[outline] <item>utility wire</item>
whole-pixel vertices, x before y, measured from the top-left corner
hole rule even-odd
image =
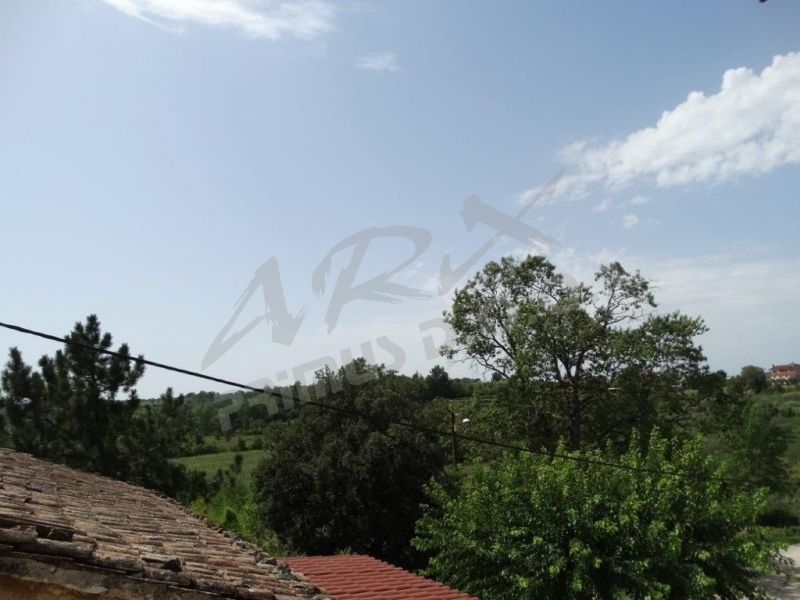
[[[0,322],[0,327],[58,342],[69,345],[69,344],[119,358],[125,360],[187,375],[200,378],[219,383],[263,393],[264,389],[258,388],[235,382],[176,367],[138,357],[127,355],[111,350],[105,349],[89,344],[49,334],[15,325]],[[272,394],[278,396],[273,391]]]
[[[624,464],[600,459],[583,457],[559,453],[552,453],[542,450],[536,450],[523,446],[489,440],[454,432],[443,431],[435,428],[402,421],[391,421],[384,421],[392,425],[451,439],[455,437],[456,439],[499,448],[543,456],[551,459],[556,458],[588,465],[593,465],[644,473],[675,476],[690,476],[687,472],[663,470]],[[141,356],[132,356],[78,341],[11,324],[0,322],[0,327],[68,345],[76,346],[132,362],[166,370],[250,391],[267,394],[279,398],[283,398],[279,393],[226,379],[220,378],[146,359]],[[314,406],[349,416],[371,421],[375,419],[372,416],[360,411],[351,410],[325,403],[310,400],[301,402],[301,406]],[[752,481],[741,479],[713,476],[706,479],[749,485],[754,485]]]

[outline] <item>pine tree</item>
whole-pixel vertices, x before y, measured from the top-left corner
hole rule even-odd
[[[2,401],[8,423],[10,446],[35,456],[115,477],[127,478],[129,466],[121,446],[128,433],[139,402],[134,387],[145,371],[143,363],[125,358],[130,356],[127,345],[121,344],[116,351],[121,356],[110,356],[91,348],[111,349],[113,340],[110,334],[102,332],[99,319],[91,314],[84,323],[77,323],[67,338],[69,342],[53,356],[42,356],[35,371],[25,363],[17,347],[10,350],[10,358],[1,376]]]

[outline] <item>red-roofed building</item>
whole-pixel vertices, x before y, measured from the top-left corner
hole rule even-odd
[[[769,372],[770,379],[774,381],[785,382],[793,382],[800,381],[800,365],[793,363],[782,365],[773,365]]]
[[[365,555],[335,555],[337,556],[293,557],[282,559],[299,576],[339,600],[479,600],[474,597],[454,590],[442,584],[438,583]]]

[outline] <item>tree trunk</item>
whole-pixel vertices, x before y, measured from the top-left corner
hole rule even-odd
[[[577,451],[581,449],[583,444],[582,430],[583,412],[583,408],[577,390],[573,389],[571,393],[569,416],[569,440],[570,450]]]

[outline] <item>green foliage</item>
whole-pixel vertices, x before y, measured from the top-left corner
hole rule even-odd
[[[139,401],[134,388],[144,371],[144,364],[124,358],[130,356],[127,345],[123,344],[115,351],[121,356],[109,356],[77,344],[112,349],[112,335],[101,332],[100,321],[91,314],[84,323],[77,323],[67,338],[69,342],[52,357],[44,355],[39,361],[39,370],[35,371],[23,361],[21,353],[15,348],[11,348],[9,361],[2,373],[2,402],[8,421],[10,446],[42,458],[160,490],[174,496],[193,496],[204,490],[202,477],[193,477],[182,467],[169,464],[166,459],[171,437],[151,409],[139,413]],[[162,400],[165,406],[174,401],[169,391]]]
[[[747,480],[776,492],[787,492],[791,486],[788,463],[786,458],[792,436],[789,425],[797,425],[786,419],[794,416],[794,410],[785,403],[769,401],[761,396],[754,396],[735,383],[725,385],[724,372],[715,374],[716,384],[709,377],[707,390],[713,399],[703,404],[703,411],[695,414],[694,425],[707,438],[707,450],[721,462],[727,463],[734,477]]]
[[[750,401],[741,413],[741,419],[736,425],[723,433],[726,450],[726,457],[732,465],[732,470],[737,476],[745,478],[776,491],[785,491],[789,481],[788,465],[784,458],[790,438],[790,431],[778,421],[774,407]]]
[[[223,397],[213,392],[199,392],[183,395],[182,409],[187,413],[184,417],[189,423],[187,434],[196,440],[211,436],[217,436],[221,434],[221,430],[218,415],[218,407]]]
[[[428,574],[485,598],[712,598],[740,598],[753,591],[752,582],[765,568],[777,545],[766,540],[798,540],[797,488],[791,485],[788,468],[800,464],[800,441],[789,435],[800,423],[798,386],[764,386],[764,371],[748,366],[736,378],[708,370],[694,338],[705,329],[701,321],[677,314],[651,315],[655,303],[646,280],[614,263],[599,270],[595,286],[569,286],[546,260],[534,257],[519,264],[510,259],[490,264],[459,292],[447,317],[458,335],[445,355],[463,354],[492,373],[491,381],[451,378],[443,367],[435,367],[426,375],[404,376],[358,360],[336,372],[320,371],[314,386],[295,385],[282,391],[328,404],[336,410],[305,406],[290,414],[270,415],[255,394],[201,392],[177,397],[169,390],[158,399],[139,401],[134,388],[143,371],[140,363],[106,356],[69,344],[53,357],[43,357],[36,372],[14,348],[1,379],[0,442],[44,458],[155,488],[189,503],[197,511],[273,554],[360,552],[409,567],[423,566],[424,554],[430,557]],[[503,455],[503,449],[392,425],[388,421],[404,421],[493,441],[521,443],[540,448],[587,451],[572,456],[602,458],[635,466],[688,474],[659,475],[592,466],[582,462]],[[70,333],[71,339],[111,349],[112,339],[92,316]],[[719,469],[769,488],[772,496],[741,492],[712,478]],[[233,429],[222,434],[218,413],[228,407]],[[422,514],[426,483],[435,502]],[[653,430],[664,432],[653,436],[648,453],[638,451]]]
[[[764,369],[756,366],[749,365],[742,368],[739,375],[730,379],[729,384],[735,391],[742,392],[749,392],[755,394],[759,394],[765,391],[769,388],[769,380]]]
[[[455,387],[447,372],[442,366],[435,365],[425,379],[425,383],[428,389],[428,392],[431,398],[452,398],[456,393]]]
[[[259,511],[249,484],[249,480],[239,477],[228,478],[228,482],[207,499],[203,498],[196,499],[190,506],[193,511],[206,517],[242,538],[259,546],[272,556],[289,556],[297,553],[297,551],[279,540],[277,536],[265,526],[259,515]]]
[[[702,352],[693,339],[706,330],[703,322],[677,313],[656,315],[649,313],[656,305],[647,281],[640,275],[627,273],[617,262],[600,268],[594,286],[568,284],[546,259],[536,256],[518,262],[509,257],[489,264],[455,294],[452,309],[444,318],[456,332],[455,342],[442,350],[446,357],[464,356],[492,374],[493,380],[508,380],[501,399],[510,425],[505,431],[508,440],[522,440],[537,448],[543,445],[552,449],[560,438],[565,437],[571,449],[602,447],[608,439],[624,443],[632,427],[646,430],[655,425],[667,430],[687,415],[689,400],[686,392],[704,372]]]
[[[9,420],[11,442],[14,448],[42,457],[112,475],[125,474],[127,466],[117,449],[137,407],[138,399],[133,388],[144,371],[144,366],[121,358],[101,354],[70,343],[53,357],[43,356],[39,362],[40,371],[36,372],[23,361],[21,353],[15,348],[11,348],[9,361],[2,374],[3,403]],[[101,333],[99,320],[93,315],[84,323],[78,323],[66,339],[107,349],[112,347],[111,335]],[[117,350],[122,356],[129,356],[128,347],[123,344]],[[120,392],[127,394],[126,401],[116,401]]]
[[[794,393],[782,395],[774,394],[771,389],[769,394],[763,394],[755,398],[754,401],[762,403],[766,406],[773,407],[776,421],[791,432],[789,443],[785,457],[794,472],[797,473],[800,468],[800,437],[796,434],[800,429],[800,394]]]
[[[165,421],[159,411],[147,406],[126,424],[127,430],[120,438],[118,449],[121,458],[126,461],[128,471],[125,476],[115,475],[117,477],[151,489],[156,489],[171,496],[187,501],[210,492],[206,481],[202,474],[190,472],[182,465],[172,463],[166,459],[174,452],[175,437],[171,434],[169,421]],[[168,403],[172,400],[172,391],[168,390],[162,398]]]
[[[407,428],[390,425],[389,421],[418,421],[421,398],[425,395],[425,388],[412,378],[404,378],[358,359],[335,374],[329,371],[318,374],[319,388],[328,391],[322,401],[338,410],[325,410],[312,406],[303,407],[297,419],[287,422],[272,432],[268,455],[254,473],[254,487],[265,525],[276,532],[288,544],[308,554],[332,554],[345,549],[370,554],[397,564],[413,565],[414,559],[409,544],[424,495],[423,486],[434,475],[441,471],[444,457],[437,439]],[[347,410],[366,414],[367,418],[352,417]]]
[[[766,373],[762,368],[750,365],[743,367],[740,374],[740,377],[745,388],[750,391],[757,394],[762,392],[767,389],[769,382]]]
[[[673,445],[654,433],[647,453],[642,453],[636,436],[619,460],[630,467],[674,473],[666,474],[616,469],[582,463],[581,457],[603,459],[603,453],[572,454],[575,460],[547,459],[526,454],[504,456],[498,465],[476,465],[457,498],[451,498],[438,483],[429,486],[433,504],[418,523],[414,546],[432,557],[425,573],[485,600],[559,599],[580,598],[722,599],[759,597],[753,579],[768,571],[779,547],[768,541],[754,522],[765,501],[765,492],[741,491],[713,477],[724,475],[703,454],[699,440]]]

